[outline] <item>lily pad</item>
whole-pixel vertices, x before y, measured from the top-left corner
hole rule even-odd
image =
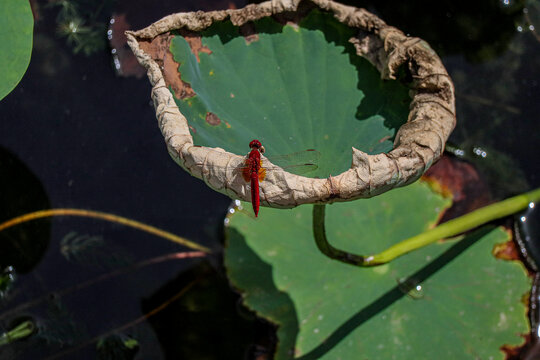
[[[314,148],[322,154],[318,164],[319,170],[309,176],[326,177],[330,174],[338,174],[350,168],[351,146],[373,155],[391,150],[396,131],[407,119],[410,100],[407,88],[397,81],[382,81],[378,71],[367,60],[356,55],[353,45],[348,41],[357,32],[340,23],[330,15],[313,9],[308,15],[296,24],[282,24],[269,17],[255,22],[248,28],[237,28],[229,21],[218,22],[200,33],[200,46],[190,45],[183,36],[176,35],[171,42],[170,49],[175,59],[180,65],[178,70],[183,81],[188,83],[193,91],[182,97],[176,93],[176,102],[190,124],[195,144],[221,148],[239,154],[247,153],[249,140],[257,138],[264,144],[268,154],[283,154]]]
[[[462,241],[444,241],[413,252],[383,266],[371,268],[359,268],[331,260],[319,252],[313,239],[311,224],[311,207],[302,206],[292,210],[262,209],[258,221],[240,211],[231,216],[227,234],[226,266],[232,284],[242,292],[245,304],[263,317],[278,325],[278,345],[276,358],[326,359],[352,359],[361,357],[367,359],[503,359],[504,355],[500,349],[503,344],[516,345],[524,340],[519,336],[528,332],[527,310],[521,299],[531,286],[522,263],[499,260],[492,255],[493,246],[508,240],[508,234],[500,228],[485,227],[469,235]],[[326,229],[329,240],[335,246],[354,253],[371,254],[379,252],[391,245],[433,226],[449,203],[429,189],[425,183],[418,182],[405,188],[397,189],[371,199],[332,205],[327,209]]]
[[[2,70],[0,73],[0,100],[12,91],[19,82],[26,71],[29,63],[32,49],[33,25],[33,17],[29,1],[11,0],[1,0],[0,5],[0,67]]]

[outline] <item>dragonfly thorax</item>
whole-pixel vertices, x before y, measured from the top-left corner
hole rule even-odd
[[[252,149],[249,154],[246,160],[246,164],[249,168],[251,172],[253,172],[257,173],[259,170],[261,166],[261,154],[259,150],[260,149]]]

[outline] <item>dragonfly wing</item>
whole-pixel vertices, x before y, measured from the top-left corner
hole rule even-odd
[[[247,160],[245,160],[243,165],[238,167],[238,170],[241,171],[243,179],[247,182],[250,182],[250,170],[249,166],[246,165]]]
[[[268,156],[267,158],[270,162],[283,168],[290,166],[301,164],[316,164],[321,154],[317,151],[313,149],[310,149],[302,151],[284,155],[276,155]]]
[[[263,157],[261,161],[261,169],[259,172],[259,181],[263,181],[268,173],[280,169],[294,174],[301,175],[306,174],[317,169],[317,162],[320,157],[320,153],[312,149],[285,155],[278,155]],[[245,182],[250,183],[250,167],[246,162],[247,158],[240,160],[234,160],[227,164],[226,168],[232,171],[231,178],[238,176],[242,178]],[[203,168],[205,173],[210,173],[225,171],[225,166],[213,165],[206,163],[194,164]],[[212,150],[207,151],[221,155],[222,151]],[[271,164],[267,164],[268,160]]]
[[[259,169],[258,176],[260,182],[261,182],[265,179],[266,175],[266,168],[265,168],[261,166]]]
[[[296,165],[284,166],[282,167],[269,165],[271,166],[265,166],[264,169],[268,172],[270,172],[278,170],[284,170],[284,171],[298,175],[302,175],[307,174],[318,169],[318,165],[314,164],[300,164]]]
[[[304,165],[299,165],[295,166],[295,165],[291,166],[287,166],[283,169],[286,171],[297,175],[302,175],[307,174],[314,171],[318,169],[318,165],[314,164],[302,164]]]

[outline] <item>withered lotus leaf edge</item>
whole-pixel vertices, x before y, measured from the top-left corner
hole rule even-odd
[[[380,72],[382,79],[395,79],[399,68],[405,66],[412,78],[410,85],[411,104],[407,122],[400,127],[395,138],[393,149],[387,153],[370,155],[352,147],[352,165],[350,169],[338,175],[324,179],[310,178],[292,174],[285,171],[275,171],[260,184],[261,205],[266,206],[288,208],[307,203],[327,203],[372,197],[396,187],[404,186],[418,179],[442,154],[446,141],[456,123],[454,86],[440,59],[425,41],[414,37],[409,37],[364,9],[348,6],[329,0],[309,0],[321,10],[330,12],[342,23],[358,30],[358,35],[350,41],[354,44],[357,54],[369,60]],[[284,12],[296,12],[301,0],[272,0],[238,9],[229,9],[220,11],[179,13],[170,15],[141,30],[126,32],[128,43],[140,63],[145,67],[152,86],[152,97],[160,129],[165,139],[169,153],[177,163],[196,177],[202,179],[212,188],[231,197],[250,201],[249,185],[233,171],[244,161],[244,156],[227,152],[222,149],[194,146],[187,120],[176,105],[172,94],[167,87],[160,66],[150,55],[142,50],[140,43],[176,29],[202,31],[214,22],[229,19],[235,26]]]

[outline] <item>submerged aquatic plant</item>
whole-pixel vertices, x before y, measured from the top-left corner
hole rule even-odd
[[[27,319],[27,320],[22,321],[15,326],[10,330],[0,334],[0,346],[6,345],[18,340],[25,338],[33,334],[36,330],[36,326],[32,321]]]
[[[133,262],[131,256],[122,248],[117,247],[111,244],[106,244],[105,240],[101,236],[85,234],[80,234],[72,230],[62,238],[60,246],[60,251],[66,260],[72,263],[107,269],[112,269],[121,266],[127,266]]]
[[[76,343],[87,337],[86,325],[74,319],[75,317],[71,310],[62,302],[60,298],[55,297],[51,297],[48,302],[48,309],[45,317],[37,320],[38,336],[43,339],[49,344],[57,344],[61,346],[71,345]]]
[[[114,333],[99,339],[96,345],[96,349],[98,354],[97,358],[100,360],[111,359],[133,359],[139,348],[139,344],[137,340],[123,333]]]
[[[15,272],[13,266],[7,266],[0,274],[0,300],[1,300],[5,299],[8,295],[12,287],[15,280]]]
[[[104,10],[113,4],[114,0],[105,0],[98,2],[79,0],[59,0],[51,2],[51,5],[60,8],[57,18],[58,27],[57,31],[59,35],[66,38],[68,43],[76,54],[81,52],[88,56],[94,53],[106,49],[107,33],[107,22],[102,15],[108,13]]]

